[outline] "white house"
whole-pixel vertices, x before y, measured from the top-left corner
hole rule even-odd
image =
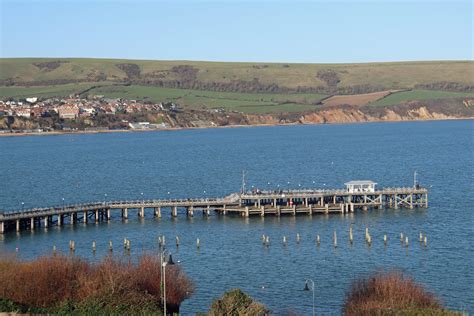
[[[150,128],[150,123],[148,122],[140,122],[136,123],[130,123],[128,124],[131,129],[146,129]]]
[[[375,192],[375,187],[376,183],[370,180],[356,180],[345,183],[347,189],[349,193],[366,192]]]
[[[28,118],[30,118],[31,114],[30,109],[28,108],[23,108],[15,110],[16,116]]]
[[[29,103],[33,104],[37,102],[38,100],[38,98],[36,97],[29,97],[31,98],[26,98],[26,101]]]

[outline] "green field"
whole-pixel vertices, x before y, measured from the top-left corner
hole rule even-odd
[[[79,84],[68,84],[55,86],[37,87],[0,87],[0,98],[4,98],[11,97],[15,98],[38,97],[66,97],[72,94],[78,93],[97,85],[105,85],[102,87],[93,89],[87,92],[87,95],[102,95],[112,98],[119,98],[149,101],[157,103],[162,102],[174,102],[180,105],[192,108],[199,109],[205,108],[210,109],[215,109],[222,108],[228,111],[235,111],[247,113],[267,113],[301,111],[310,110],[315,108],[317,103],[327,95],[306,93],[296,94],[242,93],[236,93],[205,91],[186,89],[177,89],[141,86],[113,86],[108,83],[81,83]]]
[[[443,91],[421,90],[413,90],[411,91],[406,91],[394,93],[384,98],[374,102],[370,103],[370,105],[379,106],[386,106],[390,105],[399,104],[407,101],[426,100],[452,98],[467,97],[474,98],[474,93],[467,93],[453,92]]]
[[[249,113],[263,113],[278,112],[301,111],[314,109],[317,103],[327,95],[319,94],[311,94],[307,93],[295,94],[245,93],[220,92],[185,89],[178,89],[138,86],[109,86],[91,90],[88,94],[97,95],[103,95],[109,97],[118,97],[129,99],[148,100],[154,102],[171,101],[187,107],[196,108],[221,108],[231,111],[235,111]]]
[[[77,83],[75,84],[70,84],[47,86],[20,87],[18,86],[0,86],[0,98],[6,98],[10,97],[15,98],[38,97],[65,97],[72,94],[75,94],[90,88],[95,85],[100,84],[107,84],[105,83]]]
[[[426,89],[441,90],[474,91],[474,61],[389,62],[385,63],[333,64],[242,63],[220,62],[176,61],[119,60],[111,59],[30,58],[2,58],[0,62],[0,97],[4,99],[10,97],[19,98],[36,96],[41,97],[63,97],[81,92],[94,86],[102,86],[83,93],[129,99],[146,100],[154,102],[173,101],[180,105],[192,108],[223,109],[248,113],[269,113],[310,110],[317,108],[320,100],[332,94],[361,94],[370,92],[403,89],[416,89],[409,91],[396,93],[370,104],[376,106],[386,106],[410,100],[421,100],[462,97],[473,97],[474,93],[419,90],[420,86]],[[317,91],[322,93],[307,93],[303,91]],[[32,87],[24,87],[26,83]]]

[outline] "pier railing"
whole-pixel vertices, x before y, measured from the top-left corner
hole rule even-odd
[[[0,219],[3,218],[7,219],[10,217],[20,215],[27,215],[44,216],[51,212],[67,213],[88,210],[93,210],[100,208],[117,209],[127,207],[132,208],[143,207],[150,208],[154,207],[187,206],[195,206],[223,204],[228,203],[228,204],[237,203],[238,200],[227,197],[222,198],[211,198],[189,199],[164,199],[142,200],[117,200],[86,203],[77,203],[64,205],[58,205],[50,207],[37,208],[33,208],[21,210],[1,211],[0,214]]]
[[[272,214],[278,216],[282,214],[344,213],[352,212],[356,209],[381,208],[385,207],[392,208],[405,207],[411,209],[418,207],[428,207],[428,193],[427,188],[418,187],[402,187],[396,188],[388,187],[372,191],[349,191],[345,189],[317,189],[279,190],[266,190],[255,192],[234,193],[225,197],[215,198],[159,199],[146,199],[98,201],[87,203],[77,203],[9,211],[0,211],[0,234],[13,227],[18,231],[24,228],[34,229],[35,226],[41,225],[41,220],[46,228],[53,223],[61,227],[65,217],[74,224],[80,217],[85,224],[91,216],[98,222],[104,220],[110,220],[112,210],[119,210],[123,219],[128,219],[128,209],[138,209],[138,217],[145,218],[145,209],[154,209],[155,217],[161,217],[161,208],[169,208],[172,217],[178,216],[178,208],[185,209],[188,216],[193,216],[195,210],[201,209],[205,215],[209,215],[211,209],[223,214],[233,213],[243,216]]]
[[[324,195],[346,196],[351,195],[379,195],[411,193],[426,194],[427,188],[400,187],[396,188],[388,187],[371,192],[349,192],[343,189],[320,189],[312,190],[308,189],[294,190],[264,190],[257,192],[246,192],[242,194],[234,194],[220,198],[203,198],[181,199],[163,199],[141,200],[120,200],[102,201],[86,203],[78,203],[62,205],[57,205],[49,207],[35,208],[26,209],[22,210],[0,211],[0,218],[6,218],[20,214],[29,215],[33,214],[40,216],[50,212],[62,212],[67,213],[72,211],[85,210],[93,210],[99,208],[109,208],[113,209],[127,207],[131,208],[136,207],[163,207],[176,206],[180,207],[222,204],[231,204],[238,203],[240,199],[257,199],[290,197],[312,197]]]

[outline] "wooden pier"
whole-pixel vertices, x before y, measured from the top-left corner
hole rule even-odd
[[[405,188],[385,188],[376,190],[374,181],[351,181],[346,184],[346,189],[281,190],[265,191],[256,190],[252,192],[235,193],[222,198],[204,199],[139,200],[131,201],[107,201],[39,208],[18,211],[6,211],[0,212],[0,233],[11,231],[32,230],[69,224],[110,221],[113,214],[118,214],[124,221],[134,214],[140,218],[145,218],[145,214],[151,211],[154,217],[159,218],[165,213],[172,217],[177,217],[180,212],[184,213],[188,216],[193,216],[197,211],[208,217],[213,211],[223,215],[234,214],[244,217],[275,215],[273,216],[308,214],[348,213],[362,210],[390,208],[394,209],[403,208],[412,209],[421,207],[428,208],[428,190],[417,185]]]

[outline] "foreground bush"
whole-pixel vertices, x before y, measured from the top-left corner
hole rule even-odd
[[[434,295],[428,292],[420,285],[416,283],[410,278],[405,277],[400,273],[392,272],[387,274],[379,273],[375,274],[368,278],[355,281],[352,286],[346,297],[343,309],[344,315],[447,315],[452,314],[448,311],[444,310],[441,304]]]
[[[247,315],[262,316],[269,315],[269,312],[264,305],[254,301],[251,297],[246,294],[239,289],[233,289],[233,290],[226,292],[221,298],[214,300],[209,311],[207,315],[212,316],[226,315],[231,316],[242,316]]]
[[[92,264],[77,257],[53,256],[51,257],[42,257],[30,262],[22,262],[12,258],[0,258],[0,308],[5,309],[0,311],[18,311],[67,313],[102,314],[161,314],[160,300],[161,296],[160,283],[160,259],[150,256],[141,256],[137,264],[111,257],[107,257],[99,263]],[[178,312],[180,303],[192,294],[194,289],[192,282],[187,278],[178,266],[168,266],[166,271],[167,309],[173,312]]]

